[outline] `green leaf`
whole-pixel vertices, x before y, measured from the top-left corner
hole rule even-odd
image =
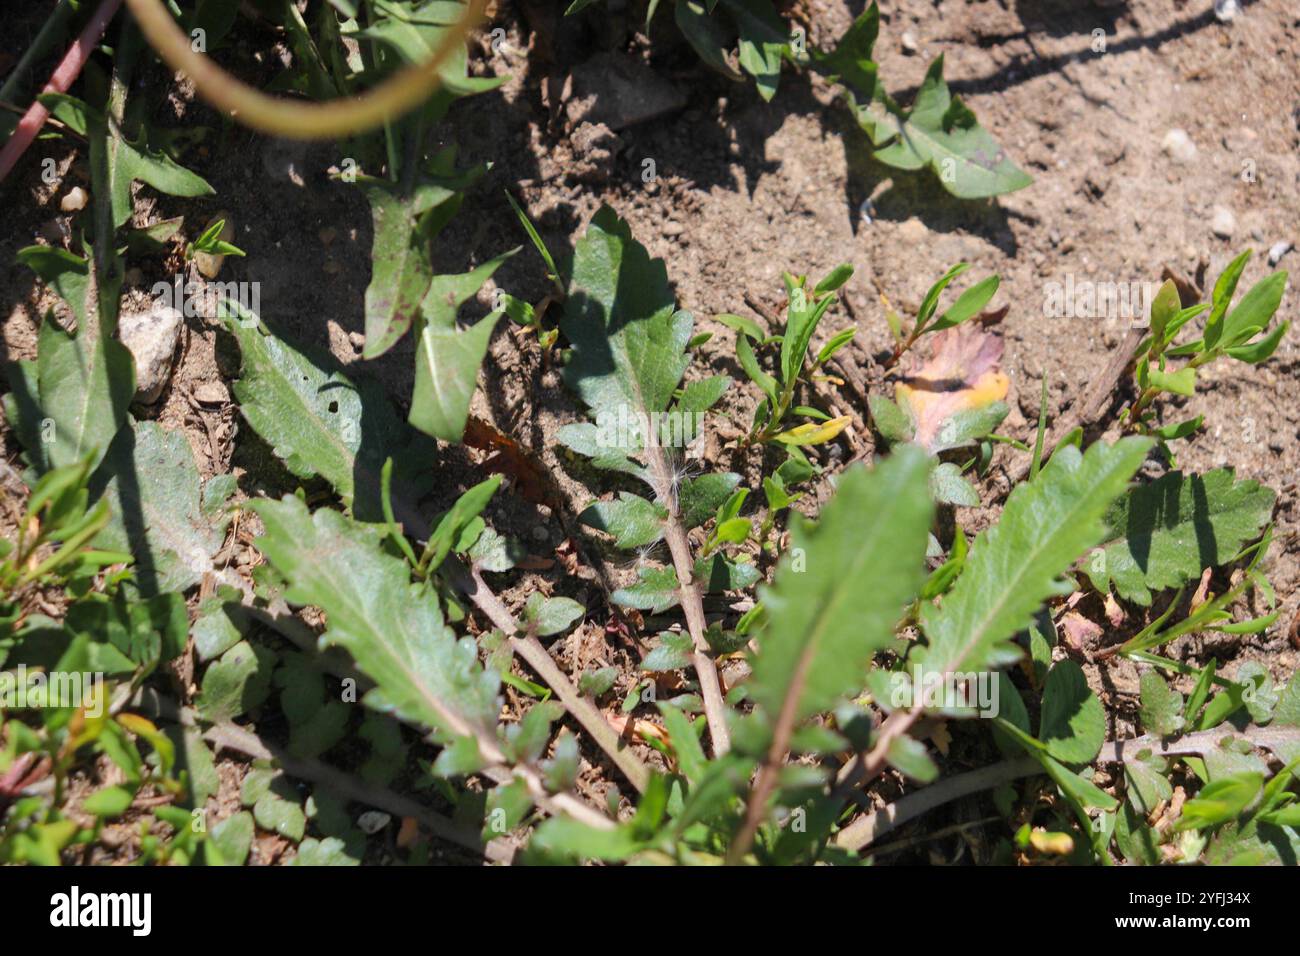
[[[486,508],[502,481],[501,475],[495,475],[475,485],[460,495],[452,507],[438,519],[426,545],[424,558],[421,562],[422,569],[427,573],[438,568],[449,553],[461,545],[461,540]]]
[[[1255,772],[1247,772],[1215,780],[1205,785],[1197,796],[1184,804],[1182,814],[1175,826],[1176,830],[1204,829],[1235,820],[1258,795],[1263,785],[1263,775]]]
[[[715,404],[731,385],[731,379],[724,375],[716,375],[692,382],[684,387],[675,407],[679,413],[701,415]]]
[[[97,817],[106,818],[115,818],[126,812],[134,798],[134,792],[124,787],[116,786],[110,786],[95,792],[84,800],[82,806],[83,811]]]
[[[1248,249],[1237,256],[1224,270],[1217,279],[1212,294],[1212,309],[1206,321],[1204,341],[1206,348],[1212,348],[1218,344],[1222,336],[1224,318],[1244,268],[1253,251]]]
[[[1139,717],[1143,728],[1149,733],[1165,737],[1181,732],[1186,722],[1183,715],[1184,701],[1182,694],[1171,688],[1159,672],[1153,669],[1146,672],[1140,677],[1140,694]]]
[[[463,436],[471,401],[477,382],[478,371],[487,352],[494,329],[503,313],[497,310],[468,329],[440,329],[424,324],[418,332],[416,344],[416,369],[409,422],[422,432],[448,442],[459,442]]]
[[[906,776],[921,783],[929,783],[938,778],[939,769],[930,756],[924,744],[909,736],[903,735],[892,739],[887,755],[888,763]]]
[[[224,601],[219,598],[210,598],[199,605],[191,632],[195,642],[195,649],[200,661],[206,662],[219,656],[241,640],[241,632],[225,610]]]
[[[720,554],[715,554],[709,557],[698,559],[695,563],[693,572],[695,580],[701,583],[708,593],[716,593],[747,588],[757,582],[760,576],[758,569],[752,563],[741,561],[732,561]],[[738,519],[744,521],[748,527],[747,519]]]
[[[672,671],[690,667],[693,650],[693,642],[689,633],[677,633],[666,631],[660,633],[654,646],[641,662],[642,670],[653,672]]]
[[[239,811],[224,819],[219,821],[212,827],[208,839],[216,843],[220,851],[223,864],[229,866],[242,866],[248,857],[255,831],[253,816],[245,811]]]
[[[856,20],[830,52],[815,50],[811,53],[813,61],[819,71],[838,80],[850,88],[851,98],[855,94],[868,103],[875,99],[879,91],[878,68],[873,59],[873,51],[879,30],[879,13],[878,6],[874,1]]]
[[[618,668],[610,666],[593,671],[587,671],[580,675],[578,682],[578,688],[580,693],[597,699],[612,689],[620,673]]]
[[[720,0],[721,5],[731,13],[739,32],[739,59],[742,69],[754,76],[760,94],[764,100],[771,100],[775,94],[779,81],[782,58],[789,48],[789,36],[785,26],[774,10],[770,0]]]
[[[78,316],[78,334],[64,332],[48,314],[38,332],[37,358],[25,374],[13,382],[15,411],[33,465],[41,472],[77,462],[93,451],[92,467],[106,455],[110,442],[124,422],[135,390],[134,361],[128,349],[115,339],[104,339],[94,333],[98,320]],[[69,277],[75,273],[64,273],[65,281],[54,286],[62,297],[85,295],[81,308],[97,311],[87,279]]]
[[[529,595],[524,614],[525,620],[530,623],[536,623],[538,636],[549,636],[562,633],[586,613],[586,609],[578,602],[570,598],[560,596],[548,598],[536,591]]]
[[[675,5],[675,18],[679,29],[706,65],[732,80],[743,81],[744,77],[733,68],[727,60],[725,54],[727,43],[720,28],[698,0],[680,0]]]
[[[888,165],[908,171],[931,166],[948,192],[960,198],[985,198],[1018,190],[1032,184],[1032,179],[1016,166],[960,99],[951,95],[943,76],[943,55],[931,64],[910,111],[902,111],[876,100],[858,111],[858,120],[877,146],[894,139],[892,144],[875,152],[875,158]]]
[[[781,343],[780,368],[782,380],[787,386],[796,380],[802,370],[811,339],[825,314],[836,301],[836,297],[829,294],[819,297],[814,296],[810,298],[802,284],[795,284],[788,275],[786,282],[789,299],[786,328]]]
[[[510,570],[516,566],[526,553],[517,542],[502,535],[491,528],[485,528],[467,552],[472,563],[480,569],[493,572],[502,572]]]
[[[416,341],[416,370],[410,417],[411,424],[425,433],[449,442],[458,442],[462,438],[479,368],[487,351],[492,334],[502,313],[499,309],[462,332],[456,328],[456,314],[461,305],[474,296],[503,263],[517,252],[517,248],[486,262],[466,274],[434,276],[421,305]]]
[[[141,599],[135,588],[126,586],[110,597],[99,594],[88,595],[68,608],[64,621],[65,627],[74,633],[86,634],[98,642],[105,642],[115,647],[137,665],[148,671],[179,656],[184,650],[186,643],[188,619],[184,598],[176,592],[164,593],[149,599]]]
[[[295,843],[301,841],[305,832],[306,820],[304,812],[301,806],[268,791],[257,800],[253,807],[253,815],[259,827],[276,833]]]
[[[579,516],[579,522],[615,536],[615,546],[626,549],[637,548],[659,541],[664,532],[664,522],[668,516],[667,511],[653,502],[628,492],[621,492],[618,500],[593,502]]]
[[[297,498],[287,497],[280,501],[261,500],[253,504],[267,531],[257,542],[260,549],[288,583],[286,600],[321,607],[328,622],[321,644],[343,646],[376,686],[364,698],[369,706],[431,729],[442,743],[461,738],[494,739],[498,705],[499,676],[480,667],[475,644],[469,637],[458,639],[445,623],[436,595],[422,586],[411,584],[408,563],[381,550],[382,530],[351,521],[339,513],[325,508],[311,514]]]
[[[288,865],[295,866],[359,866],[361,861],[348,853],[347,843],[337,837],[327,837],[321,840],[310,838],[302,840],[299,850]]]
[[[134,552],[136,577],[145,596],[185,590],[200,582],[206,572],[213,570],[212,556],[221,548],[228,516],[214,520],[202,507],[199,477],[187,437],[180,431],[166,429],[155,422],[142,421],[118,433],[100,474],[109,479],[103,495],[110,503],[112,519],[94,541],[100,549]]]
[[[984,407],[963,409],[945,419],[930,447],[931,452],[936,453],[965,445],[987,436],[1009,415],[1009,407],[1005,402],[995,401]]]
[[[673,567],[638,569],[638,580],[636,584],[616,590],[611,597],[612,602],[621,606],[661,613],[678,602],[680,586]]]
[[[405,450],[412,444],[412,434],[393,412],[380,387],[369,381],[355,386],[329,356],[295,348],[282,339],[265,331],[257,317],[226,299],[217,311],[239,343],[242,355],[242,373],[232,389],[245,418],[293,474],[301,478],[322,477],[359,516],[372,520],[381,519],[380,478],[384,461],[390,457],[406,462]],[[427,453],[419,464],[427,469]]]
[[[134,208],[131,189],[132,181],[143,182],[161,192],[174,196],[191,197],[214,195],[216,191],[203,178],[179,165],[163,150],[150,146],[148,127],[144,128],[134,142],[127,140],[116,123],[106,123],[104,114],[80,100],[63,93],[42,94],[39,99],[84,135],[88,135],[98,153],[100,143],[107,145],[104,159],[108,178],[113,231],[131,218]]]
[[[775,378],[762,370],[747,336],[741,335],[736,338],[736,349],[737,357],[742,369],[750,380],[755,383],[769,400],[775,403],[777,399],[778,384]]]
[[[1232,559],[1246,542],[1258,536],[1269,519],[1275,498],[1274,492],[1252,480],[1235,481],[1232,468],[1219,468],[1202,476],[1173,472],[1132,490],[1107,511],[1104,551],[1089,558],[1085,566],[1094,588],[1104,593],[1112,585],[1121,597],[1145,606],[1151,603],[1152,593],[1198,579],[1205,568],[1218,566]]]
[[[1094,444],[1084,456],[1071,447],[1058,450],[1034,482],[1019,484],[1009,496],[999,523],[976,537],[964,571],[938,609],[928,605],[921,609],[921,622],[931,644],[926,668],[943,673],[989,669],[1018,659],[1021,653],[1009,640],[1032,623],[1033,614],[1046,599],[1071,590],[1058,580],[1084,551],[1101,539],[1105,529],[1101,519],[1112,500],[1122,492],[1152,446],[1148,439],[1131,437],[1112,445]]]
[[[1259,364],[1272,356],[1291,325],[1289,320],[1278,324],[1269,335],[1247,344],[1230,347],[1224,351],[1231,357],[1249,364]]]
[[[374,235],[372,247],[373,273],[365,294],[365,339],[364,358],[375,358],[387,352],[405,333],[416,317],[433,281],[432,240],[458,208],[462,199],[456,184],[426,183],[406,195],[393,183],[366,177],[361,183],[371,207]]]
[[[1280,304],[1288,279],[1287,271],[1277,271],[1254,285],[1224,319],[1221,343],[1226,347],[1239,345],[1254,334],[1253,330],[1261,330],[1267,327]]]
[[[688,530],[701,525],[714,516],[720,507],[729,500],[741,477],[733,473],[708,473],[697,478],[684,480],[679,487],[678,500],[682,525]]]
[[[978,314],[992,298],[1000,285],[1000,276],[992,275],[980,281],[962,293],[955,303],[951,306],[926,328],[926,332],[936,332],[959,325]]]
[[[899,405],[884,396],[872,394],[868,398],[869,409],[875,426],[882,436],[890,443],[910,442],[915,431],[912,421]]]
[[[387,0],[374,5],[373,17],[366,29],[353,31],[349,36],[373,42],[395,56],[384,59],[392,63],[391,70],[401,65],[419,66],[428,62],[440,45],[444,34],[464,13],[464,4],[457,2],[428,2],[420,4]],[[467,56],[464,44],[459,44],[438,71],[442,86],[435,97],[461,97],[491,90],[505,82],[506,77],[472,77],[467,75]]]
[[[1096,756],[1105,740],[1105,715],[1099,700],[1089,687],[1081,666],[1066,658],[1057,663],[1048,673],[1043,691],[1039,738],[1046,746],[1047,752],[1060,761],[1071,764],[1089,763]]]
[[[1174,372],[1166,372],[1156,368],[1150,368],[1147,373],[1148,381],[1152,387],[1175,394],[1190,396],[1195,394],[1196,369],[1189,366]]]
[[[861,467],[847,468],[815,528],[801,522],[792,529],[791,554],[800,555],[806,564],[796,564],[788,554],[781,562],[772,587],[762,589],[761,599],[768,613],[749,684],[751,696],[773,721],[782,713],[792,713],[796,722],[831,706],[837,698],[863,686],[865,669],[874,653],[892,644],[894,626],[923,579],[923,562],[931,509],[926,480],[930,459],[919,449],[903,448],[872,470]]]
[[[205,670],[196,707],[206,721],[217,723],[228,721],[258,706],[266,699],[270,686],[275,656],[266,649],[241,641],[225,653]]]
[[[766,336],[762,328],[757,321],[750,317],[729,313],[721,313],[714,316],[715,320],[727,327],[741,333],[757,342],[763,342]]]
[[[1153,813],[1162,801],[1167,800],[1172,796],[1172,787],[1167,777],[1163,761],[1158,758],[1144,759],[1139,756],[1125,761],[1124,766],[1129,802],[1134,808],[1140,810],[1144,817]]]
[[[690,360],[686,350],[694,323],[690,313],[677,311],[663,261],[651,259],[643,246],[632,239],[630,229],[609,207],[601,207],[575,248],[572,275],[560,328],[573,346],[571,359],[565,370],[565,381],[578,393],[598,421],[604,415],[627,418],[631,424],[631,447],[623,450],[633,453],[641,448],[643,423],[652,413],[665,412]]]
[[[982,502],[976,490],[962,474],[959,465],[951,462],[943,462],[938,465],[930,475],[930,487],[931,493],[937,503],[968,507],[978,507]]]

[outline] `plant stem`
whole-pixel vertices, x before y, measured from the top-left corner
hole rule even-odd
[[[42,93],[66,93],[81,71],[123,0],[104,0],[53,72]],[[0,181],[4,180],[39,132],[49,115],[49,109],[37,98],[21,119],[0,153]]]
[[[477,569],[458,567],[455,575],[459,587],[510,640],[512,648],[554,692],[570,713],[623,773],[630,783],[640,792],[644,792],[649,782],[649,770],[627,747],[614,729],[594,705],[577,690],[537,638],[531,635],[519,636],[520,629],[511,612],[487,586]]]
[[[59,0],[59,4],[46,21],[0,88],[0,101],[9,101],[13,99],[25,75],[39,59],[47,54],[70,19],[74,11],[69,0]]]
[[[698,680],[715,757],[721,757],[730,751],[730,737],[726,722],[727,707],[723,698],[715,662],[708,655],[708,645],[704,635],[707,628],[700,590],[694,578],[694,566],[685,528],[681,524],[679,507],[671,467],[654,425],[645,428],[645,454],[653,486],[660,502],[668,511],[664,529],[664,536],[670,550],[679,587],[679,597],[694,646],[691,661]]]

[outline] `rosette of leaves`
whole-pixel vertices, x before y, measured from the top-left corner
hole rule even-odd
[[[963,199],[986,198],[1015,191],[1031,184],[1032,179],[1013,163],[1002,146],[982,126],[961,99],[952,95],[943,77],[943,55],[933,60],[910,109],[904,109],[883,89],[872,54],[879,28],[879,10],[874,1],[832,51],[813,53],[815,67],[843,84],[845,98],[857,121],[874,146],[874,159],[901,170],[932,169],[948,192]]]

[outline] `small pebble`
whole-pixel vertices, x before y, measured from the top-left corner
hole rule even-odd
[[[1197,155],[1197,147],[1185,131],[1180,128],[1173,128],[1167,132],[1162,142],[1162,150],[1176,162],[1184,164],[1194,161]]]
[[[86,206],[88,199],[86,191],[80,187],[73,187],[62,199],[60,205],[63,212],[69,213],[79,211]]]
[[[901,47],[904,53],[908,55],[915,55],[918,51],[919,47],[915,36],[909,31],[904,31],[901,37]]]
[[[229,401],[229,393],[224,383],[220,381],[213,381],[200,384],[194,389],[194,397],[200,403],[206,405],[223,405]]]
[[[147,405],[158,400],[171,373],[184,319],[181,312],[168,306],[158,305],[147,312],[123,315],[118,324],[118,337],[131,353],[135,363],[137,389],[136,400]]]
[[[1241,11],[1238,0],[1215,0],[1214,11],[1217,21],[1228,23],[1234,21]]]
[[[1285,240],[1276,243],[1270,247],[1268,254],[1268,261],[1270,266],[1277,265],[1280,260],[1290,251],[1294,248],[1293,242]]]
[[[902,223],[899,228],[899,234],[900,238],[907,242],[916,243],[924,241],[928,232],[925,226],[918,217],[911,217]]]
[[[1231,238],[1235,232],[1236,226],[1236,219],[1231,210],[1222,206],[1214,206],[1211,228],[1212,232],[1216,237],[1224,239]]]
[[[361,813],[357,820],[359,828],[368,835],[374,835],[388,826],[392,819],[390,815],[379,811],[372,810]]]

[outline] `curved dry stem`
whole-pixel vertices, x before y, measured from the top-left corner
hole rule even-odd
[[[463,42],[471,29],[482,20],[487,0],[470,0],[462,17],[446,31],[438,48],[425,63],[402,70],[371,90],[358,96],[317,103],[269,96],[240,81],[208,57],[193,50],[189,40],[160,0],[125,0],[143,33],[170,67],[188,76],[203,99],[237,122],[264,133],[301,140],[336,139],[378,128],[420,104],[441,86],[440,70]]]

